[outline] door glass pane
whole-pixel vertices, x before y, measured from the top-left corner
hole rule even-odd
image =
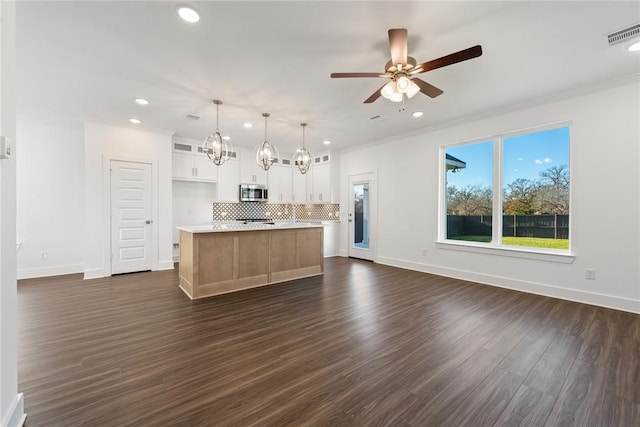
[[[492,241],[493,175],[493,141],[471,143],[447,148],[445,154],[446,211],[447,215],[446,228],[446,239],[488,243]]]
[[[354,202],[354,234],[353,248],[361,249],[369,249],[369,186],[367,182],[363,184],[354,184],[353,188]]]

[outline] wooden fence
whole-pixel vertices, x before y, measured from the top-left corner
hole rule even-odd
[[[565,214],[557,215],[503,215],[503,228],[502,233],[503,237],[529,237],[563,239],[569,239],[569,215]],[[447,215],[447,237],[452,238],[462,236],[491,236],[492,224],[492,215]]]

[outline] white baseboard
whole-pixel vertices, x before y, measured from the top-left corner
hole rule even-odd
[[[26,419],[26,415],[24,412],[24,396],[22,392],[16,395],[9,409],[5,415],[2,420],[2,427],[22,427]]]
[[[174,262],[173,260],[170,260],[166,261],[160,261],[158,265],[157,270],[169,270],[174,269]]]
[[[379,256],[375,261],[381,264],[439,275],[441,276],[476,282],[482,284],[510,289],[540,295],[593,305],[640,314],[640,301],[632,299],[597,293],[583,291],[546,284],[513,279],[468,271],[413,262],[387,257]]]
[[[100,268],[86,269],[84,271],[84,278],[85,280],[90,279],[101,278],[106,277],[105,269],[101,267]]]
[[[80,264],[76,265],[68,265],[48,267],[35,268],[25,269],[17,269],[17,279],[26,279],[71,274],[82,273],[84,269],[84,266]]]

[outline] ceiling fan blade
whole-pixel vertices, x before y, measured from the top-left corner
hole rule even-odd
[[[412,81],[419,87],[421,92],[430,97],[434,98],[442,94],[443,92],[442,90],[418,78],[413,78]]]
[[[385,77],[385,75],[380,73],[355,72],[351,73],[331,73],[330,77],[333,78],[354,78],[367,77],[365,78],[374,77]]]
[[[381,91],[384,86],[384,84],[382,87],[375,92],[368,98],[363,102],[366,103],[372,103],[378,99],[381,95]]]
[[[482,55],[482,49],[480,45],[477,45],[472,47],[426,62],[419,65],[415,68],[415,73],[421,73],[443,67],[474,58]]]
[[[407,45],[408,33],[407,29],[389,29],[388,31],[392,65],[396,65],[401,64],[405,67],[407,64],[407,52],[408,48]]]

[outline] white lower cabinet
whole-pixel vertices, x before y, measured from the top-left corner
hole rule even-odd
[[[335,222],[323,222],[324,230],[324,257],[328,257],[337,256],[339,252],[339,245],[340,223]]]

